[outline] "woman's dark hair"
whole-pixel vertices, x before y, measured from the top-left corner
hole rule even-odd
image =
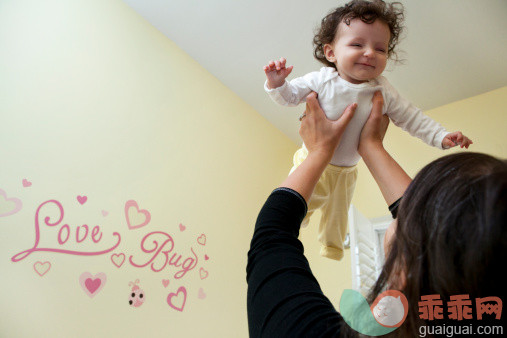
[[[369,297],[370,303],[386,289],[393,288],[398,289],[404,293],[408,300],[409,310],[405,321],[398,329],[391,333],[388,337],[417,337],[419,325],[433,325],[419,318],[418,303],[423,295],[440,294],[443,303],[444,319],[447,314],[445,305],[451,295],[469,294],[472,304],[472,308],[476,308],[474,298],[492,296],[503,298],[506,281],[504,270],[507,254],[507,163],[485,154],[465,152],[442,157],[425,166],[417,175],[404,194],[398,213],[398,224],[390,244],[390,250],[382,271]],[[404,283],[400,283],[395,277],[404,275]],[[454,325],[461,323],[453,321]]]
[[[402,25],[404,17],[402,4],[398,2],[387,4],[381,0],[365,1],[367,0],[353,0],[342,7],[338,7],[322,19],[320,27],[313,39],[314,51],[314,55],[317,60],[327,66],[336,68],[335,64],[327,60],[324,53],[324,45],[332,43],[336,36],[340,21],[348,25],[350,21],[357,18],[368,24],[372,24],[377,19],[381,20],[387,24],[391,33],[387,53],[388,57],[396,59],[396,54],[395,49],[401,32],[403,28]]]

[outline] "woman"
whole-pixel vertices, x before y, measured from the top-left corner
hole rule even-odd
[[[389,250],[384,268],[370,296],[371,301],[385,288],[401,290],[409,301],[409,312],[404,324],[391,335],[403,337],[417,336],[419,326],[432,323],[421,323],[418,314],[418,305],[421,295],[440,294],[443,300],[452,295],[469,293],[472,300],[477,296],[502,296],[505,279],[499,268],[506,262],[507,233],[504,224],[507,224],[507,164],[486,155],[478,154],[454,154],[435,161],[422,170],[413,181],[383,148],[382,141],[389,120],[382,116],[382,96],[378,92],[374,97],[371,115],[361,134],[359,151],[394,215],[399,207],[398,221],[392,240],[387,239]],[[327,120],[316,99],[314,92],[307,99],[307,105],[300,132],[309,152],[307,159],[269,196],[258,217],[248,256],[247,274],[249,331],[251,337],[333,337],[356,334],[344,323],[342,318],[322,292],[310,269],[298,237],[300,224],[306,213],[306,202],[339,142],[342,134],[355,111],[355,106],[349,106],[338,121]]]

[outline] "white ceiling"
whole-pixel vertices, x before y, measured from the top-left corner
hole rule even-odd
[[[265,77],[262,67],[269,60],[284,56],[294,68],[291,78],[319,69],[321,65],[313,59],[312,39],[314,29],[328,11],[347,2],[346,0],[211,0],[207,1],[187,0],[123,0],[206,69],[285,134],[299,144],[299,116],[304,107],[286,108],[278,106],[268,98],[263,89]],[[399,47],[404,64],[391,64],[384,74],[400,93],[425,110],[433,108],[502,87],[507,85],[507,0],[404,0],[406,29]],[[488,112],[477,112],[482,115]]]

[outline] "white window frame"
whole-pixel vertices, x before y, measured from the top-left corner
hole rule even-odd
[[[369,219],[362,214],[351,204],[349,211],[349,226],[351,259],[352,281],[352,288],[360,292],[366,296],[381,272],[384,261],[384,252],[383,241],[386,229],[393,220],[390,215]]]

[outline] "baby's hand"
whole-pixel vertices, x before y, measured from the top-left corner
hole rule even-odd
[[[271,61],[263,68],[267,77],[267,85],[269,89],[277,88],[283,85],[287,76],[292,72],[293,66],[285,67],[286,59],[282,57],[281,60]]]
[[[464,148],[468,149],[469,145],[474,143],[468,138],[459,131],[451,133],[450,133],[445,136],[442,142],[442,148],[447,149],[455,146],[460,145],[461,148],[466,147]]]

